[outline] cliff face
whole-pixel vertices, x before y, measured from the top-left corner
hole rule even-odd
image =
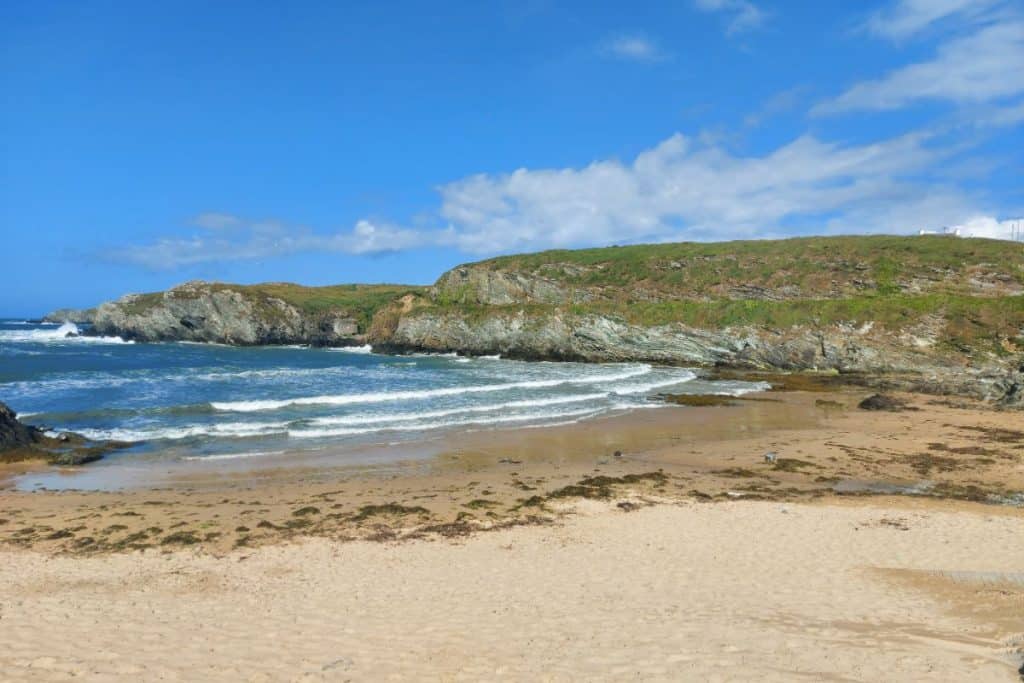
[[[390,349],[503,355],[507,357],[596,361],[643,361],[702,366],[774,370],[812,370],[914,377],[917,387],[1021,404],[1024,380],[1024,245],[1005,242],[935,238],[867,237],[710,244],[676,244],[555,252],[507,257],[457,267],[441,276],[423,303],[399,316],[389,335],[373,340]]]
[[[96,309],[94,332],[142,340],[184,340],[244,344],[300,343],[338,345],[372,342],[378,350],[454,352],[522,358],[594,361],[647,361],[695,366],[779,370],[823,370],[881,375],[913,375],[939,390],[1022,403],[1024,396],[1024,244],[936,237],[840,237],[711,244],[664,244],[519,255],[460,266],[442,275],[433,287],[353,286],[310,288],[281,284],[242,286],[192,282],[164,293],[129,296]]]
[[[95,310],[92,333],[102,335],[115,335],[139,341],[188,341],[248,345],[280,344],[347,345],[359,343],[361,338],[358,322],[352,313],[343,309],[328,309],[314,312],[306,311],[280,298],[263,293],[200,282],[191,282],[159,294],[128,295],[116,301],[103,304]]]
[[[535,273],[522,273],[473,265],[458,267],[442,275],[432,290],[433,298],[460,303],[469,303],[489,305],[503,305],[519,303],[564,304],[573,303],[582,303],[592,298],[586,290],[569,287],[550,277]]]
[[[95,318],[96,308],[82,309],[65,308],[53,311],[45,315],[41,319],[42,322],[60,324],[66,322],[72,322],[78,324],[91,324]]]
[[[749,326],[706,331],[677,323],[650,327],[633,325],[609,317],[552,312],[533,315],[522,311],[469,317],[460,313],[440,312],[427,307],[401,319],[385,346],[396,351],[418,350],[486,355],[499,354],[508,358],[616,362],[639,361],[701,367],[785,371],[830,371],[890,378],[895,386],[941,394],[967,395],[1011,406],[1024,406],[1024,359],[1020,355],[990,356],[979,359],[941,349],[941,321],[933,320],[896,332],[878,329],[870,325],[835,324],[822,327],[798,326],[781,331]]]

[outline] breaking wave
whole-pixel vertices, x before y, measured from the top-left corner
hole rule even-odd
[[[0,330],[0,343],[42,343],[46,344],[63,343],[113,344],[130,344],[135,342],[124,340],[120,337],[88,336],[82,336],[78,326],[70,322],[65,322],[55,329],[7,330]]]
[[[450,387],[415,391],[369,392],[371,393],[314,396],[275,400],[261,400],[218,402],[211,402],[211,406],[217,410],[239,412],[247,412],[278,409],[289,406],[306,405],[343,405],[415,400],[455,396],[467,394],[500,392],[521,389],[539,389],[570,385],[606,384],[651,373],[651,366],[645,365],[638,368],[628,370],[612,375],[598,375],[573,378],[564,378]]]

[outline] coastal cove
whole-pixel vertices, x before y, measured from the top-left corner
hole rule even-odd
[[[649,399],[659,391],[739,395],[768,387],[762,382],[700,380],[694,370],[641,363],[594,364],[510,362],[497,357],[473,358],[444,355],[387,356],[370,353],[369,348],[239,347],[174,342],[146,344],[126,343],[118,337],[74,336],[73,326],[37,325],[14,321],[0,324],[0,352],[6,361],[0,373],[0,394],[20,411],[22,420],[44,426],[52,436],[69,431],[91,440],[134,443],[94,465],[92,476],[124,469],[180,467],[199,461],[255,460],[276,463],[295,451],[332,452],[332,457],[358,464],[370,452],[379,453],[387,447],[422,447],[450,432],[566,424],[660,405]]]
[[[0,272],[0,683],[748,683],[1024,683],[1024,0],[683,0],[679,2],[311,2],[292,3],[0,2],[3,86],[0,202],[5,254]]]
[[[0,598],[20,606],[3,616],[13,637],[0,665],[15,678],[54,680],[66,674],[183,677],[201,663],[209,680],[287,676],[318,680],[369,678],[384,670],[396,678],[558,677],[727,678],[756,666],[766,680],[790,680],[795,671],[818,679],[1011,680],[1024,659],[1019,531],[1024,519],[1023,263],[1019,251],[980,240],[840,239],[800,242],[809,256],[794,259],[779,243],[628,248],[512,257],[456,268],[427,289],[192,283],[160,293],[130,296],[47,323],[18,320],[0,322],[0,396],[47,444],[82,443],[93,461],[83,466],[63,466],[53,453],[0,465],[0,553],[6,570]],[[114,661],[76,646],[97,619],[166,635],[171,651],[140,641]],[[235,636],[207,635],[219,650],[196,652],[133,605],[139,604],[198,633],[212,620]],[[300,627],[269,642],[252,613],[232,611],[254,595],[271,596],[275,622],[284,614]],[[42,651],[36,633],[52,627],[58,612],[63,646]],[[242,644],[278,654],[249,660],[235,650]],[[426,611],[394,612],[396,595]],[[509,624],[539,640],[508,639]],[[402,657],[375,642],[406,642]],[[457,619],[437,620],[438,599]],[[310,586],[319,586],[316,606],[306,604]],[[566,669],[565,647],[578,656]]]

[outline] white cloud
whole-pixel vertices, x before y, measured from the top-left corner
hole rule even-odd
[[[241,220],[237,217],[229,214],[213,212],[209,212],[198,215],[191,219],[190,223],[195,226],[210,230],[221,230],[236,227],[241,224]]]
[[[212,262],[258,260],[305,252],[331,252],[358,255],[373,254],[406,250],[428,245],[442,244],[446,233],[442,231],[427,233],[364,220],[358,221],[352,230],[329,234],[318,234],[301,227],[292,227],[276,222],[260,222],[250,223],[237,218],[231,225],[235,229],[230,235],[204,236],[185,238],[166,238],[147,245],[132,246],[111,250],[105,255],[111,260],[135,264],[154,270],[164,270]]]
[[[765,101],[758,110],[747,115],[744,119],[744,125],[750,128],[759,126],[766,121],[778,115],[795,109],[801,104],[801,100],[805,97],[807,88],[803,86],[797,86],[776,93]]]
[[[961,22],[982,16],[996,5],[1000,4],[1001,0],[897,0],[888,7],[872,14],[865,25],[868,30],[883,37],[895,40],[908,38],[944,20],[951,19]]]
[[[694,0],[695,7],[704,12],[721,12],[729,17],[726,32],[731,35],[755,29],[761,26],[768,17],[765,12],[748,0]]]
[[[912,133],[871,144],[846,146],[804,135],[762,156],[738,156],[715,144],[705,144],[677,133],[627,162],[599,160],[581,168],[521,169],[505,174],[478,174],[439,187],[441,205],[433,222],[445,229],[411,229],[362,219],[351,229],[327,235],[276,223],[243,223],[234,230],[190,238],[170,239],[114,251],[113,258],[151,268],[164,269],[216,261],[261,259],[302,252],[368,254],[443,245],[476,255],[543,248],[592,246],[647,241],[759,238],[808,233],[909,233],[968,221],[979,213],[976,203],[939,171],[956,164],[963,147],[942,146],[928,133]]]
[[[803,136],[763,157],[737,157],[718,147],[701,147],[679,134],[642,153],[630,164],[602,160],[580,169],[519,170],[509,174],[475,176],[443,186],[441,215],[452,224],[454,244],[472,253],[674,239],[714,239],[764,236],[792,231],[795,224],[806,224],[821,230],[833,214],[857,214],[858,225],[842,224],[844,230],[907,232],[931,225],[905,216],[898,223],[886,219],[886,213],[901,205],[920,204],[923,198],[943,198],[942,217],[965,217],[971,205],[955,188],[919,178],[951,152],[929,146],[927,135],[910,134],[872,145],[842,146]]]
[[[667,58],[667,54],[662,51],[655,42],[641,35],[623,35],[609,40],[603,45],[602,50],[605,54],[616,58],[630,61],[645,62],[661,61]]]
[[[888,110],[900,108],[918,101],[946,100],[962,104],[986,103],[1024,93],[1024,21],[1008,21],[987,26],[967,36],[953,39],[940,46],[934,59],[900,68],[879,79],[856,84],[838,97],[815,107],[811,112],[818,115],[854,110]]]
[[[990,216],[974,216],[963,222],[949,227],[954,230],[958,230],[961,236],[968,237],[980,237],[1009,240],[1012,236],[1012,228],[1016,227],[1024,232],[1024,220],[999,220]]]

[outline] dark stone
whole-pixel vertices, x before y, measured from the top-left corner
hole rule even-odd
[[[89,448],[85,449],[76,449],[52,454],[47,458],[50,464],[61,466],[79,466],[102,459],[104,449],[100,448]]]
[[[898,412],[908,408],[906,402],[891,396],[880,394],[875,394],[865,399],[858,404],[859,409],[878,411],[885,411]]]
[[[40,439],[41,432],[35,428],[21,423],[17,418],[16,413],[5,404],[0,401],[0,451],[9,449],[30,447]]]
[[[112,451],[129,447],[134,444],[129,442],[113,441],[95,442],[73,432],[66,432],[54,437],[47,436],[42,429],[35,426],[23,424],[18,420],[14,411],[4,404],[0,402],[0,462],[16,462],[28,460],[43,460],[56,466],[78,466],[101,459],[104,455]]]

